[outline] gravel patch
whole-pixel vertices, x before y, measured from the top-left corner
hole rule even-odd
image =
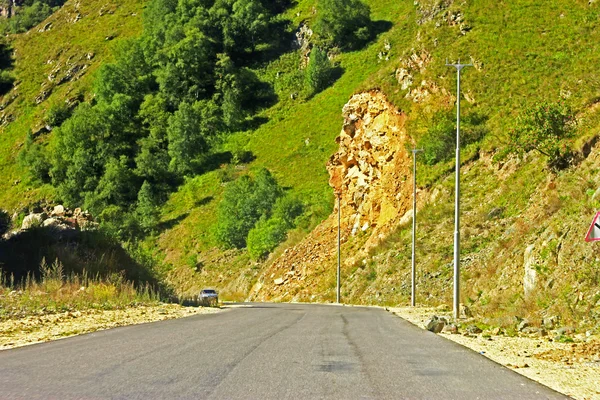
[[[97,331],[117,327],[184,317],[196,314],[215,313],[221,309],[204,307],[185,307],[175,304],[160,304],[155,306],[142,306],[129,308],[121,310],[101,310],[93,309],[60,313],[30,316],[23,318],[0,321],[0,350],[8,349]]]
[[[456,334],[441,332],[439,335],[469,348],[514,371],[566,395],[583,400],[600,399],[600,339],[596,337],[591,337],[576,343],[560,343],[553,340],[551,335],[542,337],[537,335],[510,337],[485,331],[475,334],[464,329],[460,329]],[[417,308],[403,307],[401,308],[388,308],[389,311],[423,329],[433,315],[444,315],[438,309],[430,308]]]

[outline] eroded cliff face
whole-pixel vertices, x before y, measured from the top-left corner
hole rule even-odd
[[[263,300],[315,300],[315,295],[326,299],[333,294],[330,283],[337,257],[337,237],[338,203],[341,208],[341,225],[343,252],[353,256],[343,258],[346,266],[353,264],[382,239],[395,227],[411,208],[412,177],[410,147],[404,125],[407,117],[388,102],[384,94],[377,90],[354,95],[343,108],[344,124],[337,141],[340,146],[338,152],[333,155],[327,165],[332,189],[338,198],[332,215],[298,244],[288,249],[268,267],[250,294],[250,299]]]

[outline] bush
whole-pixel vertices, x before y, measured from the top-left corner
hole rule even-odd
[[[322,43],[327,46],[340,46],[341,48],[352,49],[358,48],[367,42],[371,37],[371,30],[370,7],[358,0],[320,0],[317,7],[317,18],[315,24],[314,29]]]
[[[248,233],[247,242],[248,251],[251,257],[256,260],[266,257],[278,244],[285,240],[288,227],[285,221],[281,218],[275,218],[267,219],[263,217],[258,222],[254,228]]]
[[[311,94],[315,94],[323,90],[331,83],[333,66],[327,56],[326,52],[318,47],[314,47],[311,52],[310,57],[310,61],[306,71],[306,82]]]
[[[430,165],[451,159],[455,156],[456,142],[456,134],[455,115],[451,112],[442,112],[434,115],[428,130],[418,142],[418,146],[424,150],[422,158],[425,164]],[[486,133],[485,123],[487,118],[478,114],[465,115],[461,119],[461,147],[480,141]]]
[[[11,225],[11,219],[8,213],[4,210],[0,210],[0,236],[6,233],[10,227]]]
[[[18,156],[18,160],[21,165],[28,167],[28,168],[33,179],[45,183],[50,182],[49,172],[51,165],[43,146],[40,144],[34,141],[31,131],[29,131],[26,140],[24,148],[21,151]]]
[[[551,169],[565,169],[570,163],[573,156],[571,140],[574,136],[575,126],[575,117],[570,107],[561,101],[556,103],[540,102],[525,110],[516,120],[516,127],[509,132],[511,143],[510,147],[513,152],[526,152],[535,150],[548,157],[548,164]]]
[[[250,176],[243,176],[227,185],[223,198],[218,209],[218,222],[215,229],[215,236],[218,243],[225,248],[241,248],[246,247],[246,240],[249,233],[261,217],[269,218],[276,201],[283,193],[282,189],[268,170],[260,169],[253,180]]]
[[[290,196],[278,198],[273,209],[273,216],[269,219],[262,217],[248,235],[247,242],[248,251],[251,257],[256,260],[266,257],[271,252],[275,249],[275,247],[286,239],[287,231],[296,225],[296,219],[303,213],[303,205],[296,197]]]
[[[60,103],[50,107],[46,115],[45,119],[45,123],[51,127],[58,127],[66,120],[70,117],[72,113],[70,108],[64,103]]]

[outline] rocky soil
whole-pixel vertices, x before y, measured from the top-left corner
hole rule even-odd
[[[545,337],[538,334],[522,334],[512,337],[506,336],[498,329],[488,331],[475,328],[474,321],[467,319],[460,321],[465,328],[459,328],[456,334],[448,330],[441,331],[440,335],[471,349],[531,379],[539,382],[555,390],[580,400],[600,399],[600,337],[593,336],[577,339],[571,343],[561,343],[554,339],[557,332],[549,332]],[[448,312],[440,312],[440,309],[402,307],[388,310],[421,328],[425,328],[432,315],[449,316]]]
[[[350,243],[341,250],[346,254],[353,254],[350,258],[344,257],[344,264],[349,267],[361,259],[404,219],[410,218],[412,185],[412,158],[406,147],[409,139],[404,126],[406,116],[390,103],[382,92],[375,90],[354,95],[343,108],[344,125],[337,140],[340,149],[331,158],[327,166],[330,177],[330,184],[339,199],[332,214],[296,246],[288,249],[267,268],[250,294],[249,300],[305,301],[324,300],[314,298],[315,287],[322,283],[322,275],[336,260],[336,244],[338,217],[338,207],[341,207],[341,244]]]
[[[197,307],[185,307],[175,304],[160,304],[155,306],[143,306],[121,310],[101,310],[93,309],[35,316],[30,316],[23,318],[0,321],[0,350],[18,347],[62,338],[117,327],[184,317],[196,314],[212,313],[221,311],[217,308]]]

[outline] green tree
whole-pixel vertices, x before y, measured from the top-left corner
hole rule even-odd
[[[168,139],[168,153],[171,158],[170,165],[170,170],[181,176],[194,173],[198,168],[203,156],[209,148],[209,142],[211,138],[216,135],[219,130],[220,120],[218,116],[218,108],[211,100],[203,100],[192,104],[182,103],[177,111],[169,119],[169,124],[167,129]]]
[[[255,261],[265,257],[274,250],[277,245],[285,240],[288,228],[285,222],[280,218],[272,218],[268,219],[263,216],[257,223],[254,228],[249,231],[247,239],[247,246],[249,254]]]
[[[306,71],[306,82],[312,94],[315,94],[323,90],[331,83],[333,67],[325,51],[318,47],[314,47],[311,52],[310,57],[310,61]]]
[[[267,219],[271,216],[272,209],[276,201],[283,193],[281,188],[268,170],[261,168],[253,179],[245,175],[231,183],[226,187],[223,198],[218,209],[218,222],[215,229],[215,236],[220,245],[226,248],[241,248],[246,247],[246,241],[248,234],[262,216]]]
[[[335,45],[348,49],[354,49],[360,47],[371,38],[371,29],[370,8],[360,0],[319,0],[317,7],[317,17],[314,28],[315,32],[319,35],[319,39],[327,46]]]
[[[136,212],[137,217],[141,227],[146,231],[150,231],[155,227],[159,220],[160,214],[160,209],[159,207],[161,203],[160,195],[156,192],[152,186],[148,181],[144,181],[138,193]]]
[[[537,103],[527,109],[517,117],[515,128],[509,131],[509,136],[511,140],[511,151],[524,152],[535,150],[548,157],[548,166],[553,169],[563,169],[569,165],[573,156],[571,140],[575,134],[575,116],[570,107],[562,101],[557,103],[541,102]]]

